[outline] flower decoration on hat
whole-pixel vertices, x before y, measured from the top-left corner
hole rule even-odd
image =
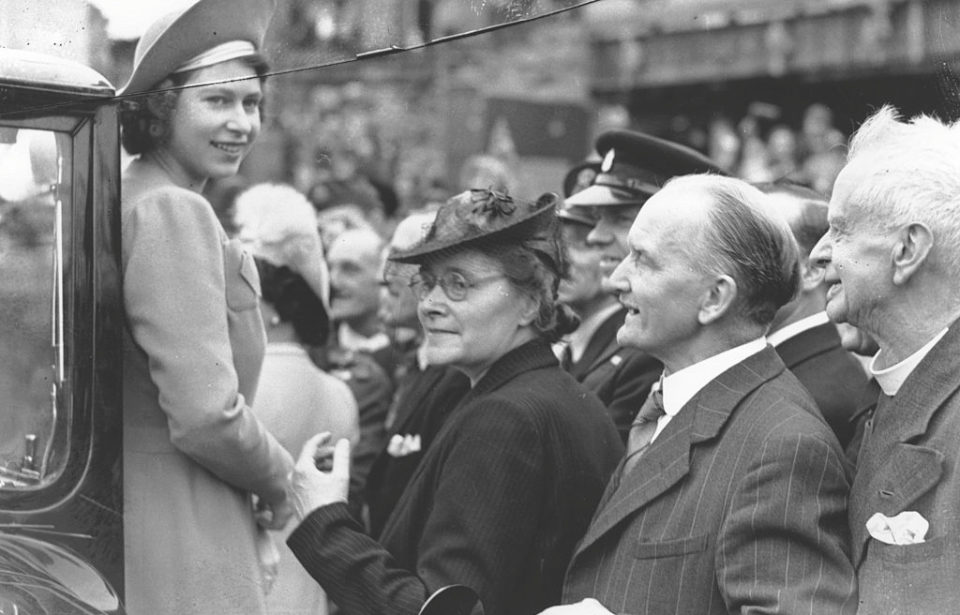
[[[509,196],[506,192],[500,192],[491,188],[486,190],[480,189],[474,189],[470,190],[470,197],[472,202],[478,204],[478,207],[473,210],[473,213],[480,215],[487,214],[498,216],[510,216],[515,212],[516,208],[513,198]]]

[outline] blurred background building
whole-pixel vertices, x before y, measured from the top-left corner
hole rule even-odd
[[[789,177],[829,192],[848,135],[875,107],[892,102],[908,115],[926,111],[948,118],[960,118],[960,0],[603,0],[561,14],[473,37],[400,53],[376,53],[360,62],[346,62],[359,54],[399,46],[415,46],[434,39],[567,6],[573,0],[281,0],[270,38],[270,55],[279,74],[271,80],[267,106],[268,123],[261,142],[244,166],[245,181],[287,181],[305,191],[319,208],[348,205],[389,217],[394,211],[411,209],[477,183],[504,186],[523,197],[558,189],[565,168],[590,155],[595,134],[610,128],[635,128],[685,143],[709,154],[730,171],[754,181]],[[4,0],[0,7],[0,45],[51,51],[88,62],[117,84],[125,82],[136,39],[107,39],[103,15],[78,0],[57,0],[55,11],[36,12],[53,0]],[[228,196],[237,186],[219,187]]]

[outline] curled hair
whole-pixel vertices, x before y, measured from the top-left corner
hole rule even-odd
[[[741,317],[765,327],[771,323],[778,309],[793,299],[800,287],[799,249],[785,219],[775,211],[763,193],[741,180],[711,175],[694,175],[671,180],[670,184],[689,184],[701,188],[713,197],[713,206],[708,210],[707,221],[702,230],[702,250],[705,270],[730,276],[736,283],[738,289],[736,305]]]
[[[129,154],[138,155],[154,150],[169,135],[169,120],[185,85],[197,70],[172,74],[153,87],[157,92],[124,98],[120,104],[121,143]],[[265,60],[260,55],[253,55],[240,59],[254,69],[263,86],[269,67]],[[261,103],[260,114],[262,121],[264,109]],[[157,127],[151,132],[151,126]]]
[[[255,261],[260,276],[263,299],[273,307],[282,322],[290,322],[293,326],[296,334],[301,343],[314,346],[324,345],[330,332],[329,316],[320,299],[301,276],[285,266],[276,266],[256,256]]]
[[[517,243],[499,243],[483,245],[481,250],[499,263],[504,275],[514,287],[535,301],[538,307],[537,315],[531,325],[541,338],[551,343],[556,341],[579,326],[580,320],[570,307],[557,301],[559,284],[562,276],[566,275],[567,259],[561,248],[559,263],[555,263],[541,251],[530,247],[527,242],[521,241]],[[555,228],[559,233],[559,225]]]

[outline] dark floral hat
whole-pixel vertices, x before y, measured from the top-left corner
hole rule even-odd
[[[438,210],[436,219],[421,242],[409,250],[390,255],[390,261],[419,264],[436,253],[453,251],[465,247],[481,248],[492,243],[503,243],[522,242],[527,246],[542,253],[558,267],[562,263],[558,234],[557,209],[560,199],[555,193],[545,193],[533,202],[516,200],[505,193],[487,189],[473,189],[452,197]]]

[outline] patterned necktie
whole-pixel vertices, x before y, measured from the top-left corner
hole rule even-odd
[[[628,438],[626,457],[621,476],[627,476],[635,466],[644,451],[650,444],[656,430],[659,418],[665,415],[661,386],[657,383],[652,390],[631,426]]]

